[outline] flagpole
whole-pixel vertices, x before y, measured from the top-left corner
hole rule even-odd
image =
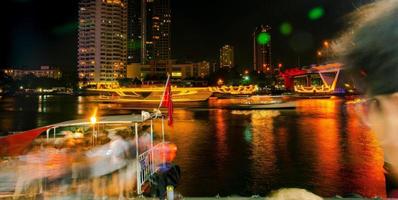
[[[163,95],[162,94],[161,99],[158,109],[160,109],[161,105],[162,105],[164,96],[166,91],[166,88],[170,78],[170,74],[168,72],[168,75],[166,83],[164,88]]]

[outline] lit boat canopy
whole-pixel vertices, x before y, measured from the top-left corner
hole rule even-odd
[[[141,115],[118,115],[116,116],[109,116],[99,117],[97,118],[95,123],[98,124],[124,124],[141,123],[147,120],[143,119]],[[75,125],[89,125],[93,123],[91,121],[88,117],[87,119],[83,119],[67,121],[60,123],[52,125],[54,127],[77,126]]]

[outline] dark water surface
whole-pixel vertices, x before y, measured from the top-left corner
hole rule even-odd
[[[180,165],[182,170],[182,180],[177,190],[185,196],[226,196],[239,195],[243,196],[266,195],[272,190],[284,187],[294,187],[305,188],[319,195],[327,197],[352,193],[357,193],[368,197],[377,196],[385,196],[385,189],[383,171],[383,156],[374,136],[359,120],[351,104],[339,99],[314,100],[298,100],[298,108],[294,110],[268,110],[242,111],[221,109],[222,106],[231,104],[232,100],[212,100],[207,103],[197,103],[176,105],[174,116],[175,123],[173,128],[167,128],[167,139],[177,144],[178,148],[176,163]],[[129,114],[142,108],[153,109],[157,105],[131,104],[101,104],[93,102],[91,97],[55,96],[34,96],[30,97],[5,97],[0,100],[0,132],[26,130],[63,121],[90,116],[95,107],[98,107],[100,115]],[[161,129],[157,123],[157,133]]]

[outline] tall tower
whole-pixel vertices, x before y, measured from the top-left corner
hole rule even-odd
[[[229,45],[224,45],[220,50],[220,68],[230,68],[234,67],[234,49],[233,47]]]
[[[271,34],[270,36],[271,27],[267,25],[266,26],[262,25],[260,27],[256,28],[255,32],[253,34],[253,58],[254,70],[260,72],[262,72],[266,74],[271,74],[273,73],[273,69],[271,59]]]
[[[142,29],[142,8],[143,0],[128,0],[128,48],[127,46],[128,54],[127,62],[128,64],[135,63],[141,63],[141,59],[142,35],[141,33]]]
[[[141,60],[142,64],[146,64],[152,62],[156,62],[161,61],[170,60],[171,56],[171,17],[170,0],[135,0],[137,1],[141,1],[141,16],[142,20],[141,27],[141,35],[142,39],[141,44],[142,47],[141,52]]]
[[[171,24],[171,17],[170,0],[155,0],[153,7],[153,15],[152,20],[153,18],[152,28],[153,52],[155,61],[165,61],[170,60],[171,56],[171,38],[170,34]]]
[[[80,82],[100,83],[113,82],[126,76],[127,52],[127,0],[81,0],[79,4],[79,36],[78,43],[78,71]]]

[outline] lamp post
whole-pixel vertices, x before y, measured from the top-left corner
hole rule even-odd
[[[93,127],[93,133],[92,137],[93,141],[92,144],[95,145],[95,139],[97,138],[97,134],[95,129],[95,125],[97,121],[97,119],[95,115],[93,115],[90,119],[90,121]]]

